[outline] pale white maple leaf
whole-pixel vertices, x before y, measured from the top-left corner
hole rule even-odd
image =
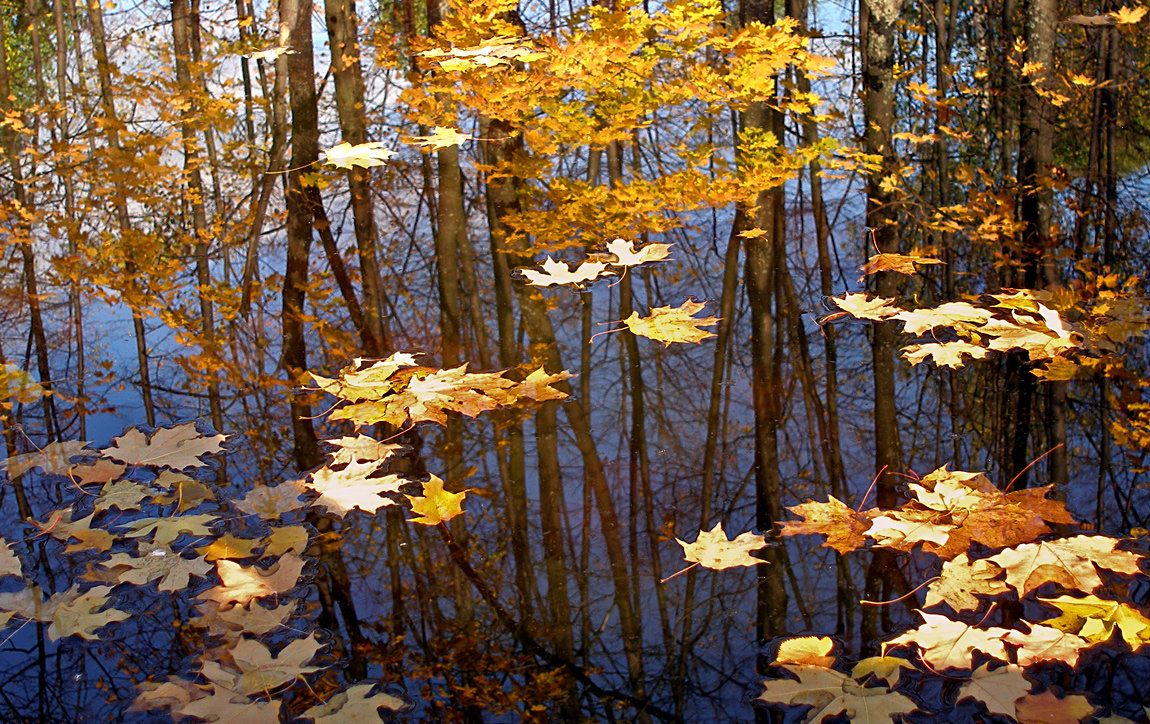
[[[393,156],[394,152],[387,148],[383,142],[375,141],[353,145],[343,142],[325,151],[325,164],[344,169],[350,169],[356,166],[368,168],[382,165]]]

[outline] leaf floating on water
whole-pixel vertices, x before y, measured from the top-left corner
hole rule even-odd
[[[696,318],[692,316],[704,309],[706,303],[689,300],[675,308],[668,306],[652,308],[650,316],[641,318],[635,311],[623,322],[633,333],[661,342],[668,346],[673,342],[698,343],[707,338],[717,336],[713,333],[700,328],[713,325],[720,321],[717,317]]]

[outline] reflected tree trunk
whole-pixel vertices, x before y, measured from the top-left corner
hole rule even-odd
[[[880,167],[867,177],[867,244],[876,253],[897,253],[899,249],[896,221],[896,199],[891,187],[897,172],[892,136],[894,104],[895,25],[901,13],[902,0],[859,0],[863,86],[863,144],[866,152],[881,157]],[[897,505],[896,475],[902,471],[895,386],[895,354],[898,346],[897,331],[892,321],[873,324],[871,347],[874,384],[873,407],[874,451],[877,503],[880,508],[893,508]],[[888,599],[898,560],[888,550],[875,551],[866,573],[865,595],[868,600]],[[861,633],[865,648],[875,645],[879,634],[876,607],[864,607]],[[881,297],[895,297],[899,293],[896,275],[890,271],[875,274],[875,291]]]

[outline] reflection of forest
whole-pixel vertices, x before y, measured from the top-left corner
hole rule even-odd
[[[323,5],[180,0],[131,6],[0,0],[2,287],[0,401],[8,460],[0,570],[0,720],[79,721],[178,716],[349,721],[382,705],[416,721],[766,720],[802,703],[831,718],[895,686],[888,672],[909,671],[876,712],[928,715],[968,696],[964,716],[986,716],[964,683],[994,674],[1024,688],[999,715],[1032,721],[1046,686],[1069,718],[1073,691],[1089,693],[1095,715],[1143,716],[1137,649],[1150,639],[1134,542],[1084,541],[1064,510],[1099,533],[1136,535],[1146,527],[1145,290],[1142,15],[1033,1],[969,7],[873,0],[831,14],[851,21],[837,29],[801,2],[521,4],[494,2]],[[980,625],[998,640],[939,664],[922,631]],[[1026,657],[1039,619],[1095,652]],[[835,635],[836,669],[816,643],[780,644],[794,634]],[[777,679],[778,710],[756,703],[765,679]],[[845,664],[882,652],[872,679]],[[880,645],[899,636],[910,648],[893,664]],[[1094,597],[1058,611],[1039,601],[1065,595]],[[1024,577],[1013,557],[1032,550],[1039,563]]]

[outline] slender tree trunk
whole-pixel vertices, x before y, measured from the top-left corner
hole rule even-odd
[[[290,385],[300,385],[307,370],[304,310],[309,273],[309,256],[314,224],[318,223],[316,199],[305,190],[301,177],[304,171],[318,160],[318,109],[315,89],[310,5],[302,0],[279,0],[281,38],[286,31],[292,53],[288,54],[287,69],[292,121],[291,144],[291,169],[288,174],[287,207],[287,249],[282,300],[283,364]],[[333,536],[327,536],[317,551],[322,570],[318,581],[322,601],[331,600],[338,606],[351,641],[350,659],[353,676],[360,678],[365,674],[365,664],[359,647],[364,641],[353,602],[350,597],[350,584],[342,556]],[[297,393],[292,395],[291,409],[295,463],[301,471],[317,467],[321,462],[316,434],[312,425],[312,409],[307,396]],[[308,519],[321,534],[330,532],[335,528],[329,516],[314,515]],[[334,608],[326,605],[320,621],[330,630],[339,630]]]
[[[123,248],[125,279],[122,296],[132,313],[142,400],[148,425],[153,427],[156,423],[156,418],[149,367],[149,350],[147,344],[143,313],[144,295],[137,281],[140,275],[130,245],[134,234],[127,204],[127,192],[113,193],[113,199],[120,236],[120,244]],[[122,150],[119,136],[120,122],[116,112],[112,87],[112,67],[108,59],[102,9],[100,0],[87,0],[88,15],[91,27],[91,39],[96,62],[100,87],[101,109],[105,118],[104,125],[107,141],[112,150],[118,154]]]
[[[39,381],[46,393],[41,398],[44,414],[44,431],[49,443],[58,440],[58,423],[52,391],[54,386],[40,302],[34,252],[32,246],[32,202],[26,189],[23,169],[20,162],[20,148],[22,141],[20,135],[5,127],[0,129],[0,142],[3,146],[12,176],[12,201],[17,207],[15,212],[16,222],[15,236],[22,260],[23,283],[29,311],[30,332],[34,343]],[[7,113],[12,112],[7,56],[5,46],[6,41],[3,23],[0,23],[0,110]]]
[[[901,12],[902,0],[860,0],[860,27],[865,29],[862,35],[864,148],[866,152],[882,157],[880,168],[868,176],[866,219],[870,237],[866,242],[878,253],[897,253],[899,249],[894,195],[887,184],[894,179],[896,168],[892,136],[894,105],[895,24]],[[874,324],[871,348],[874,384],[873,424],[877,503],[881,508],[894,508],[897,502],[896,474],[902,471],[901,450],[896,417],[895,354],[898,345],[897,334],[893,321]],[[869,600],[877,600],[883,591],[889,591],[897,560],[887,551],[876,551],[866,574],[865,594]],[[874,606],[863,611],[862,632],[865,648],[874,645],[879,634]],[[875,291],[884,298],[898,295],[897,276],[889,271],[876,274]]]
[[[172,30],[177,81],[180,91],[188,95],[181,110],[181,128],[185,165],[185,173],[192,211],[194,257],[196,261],[196,276],[201,316],[201,343],[210,362],[207,369],[209,406],[212,423],[216,430],[224,430],[224,425],[217,370],[219,356],[216,335],[214,306],[211,297],[212,278],[210,268],[208,243],[211,235],[204,203],[205,190],[201,174],[198,143],[193,121],[199,114],[198,104],[194,102],[196,92],[189,67],[190,43],[189,15],[190,9],[186,0],[171,0]]]
[[[502,220],[519,207],[517,192],[512,178],[488,176],[485,180],[488,224],[493,273],[500,366],[509,369],[517,367],[522,359],[516,337],[513,284],[506,242],[507,229]],[[534,580],[528,535],[525,450],[522,423],[513,414],[501,414],[495,424],[497,432],[501,430],[507,448],[504,484],[506,490],[508,523],[511,546],[516,568],[516,582],[522,609],[529,617],[536,588]],[[510,134],[508,125],[503,121],[489,120],[483,124],[482,136],[491,140],[482,146],[487,166],[500,167],[510,163],[513,155],[521,146],[521,138]]]
[[[331,45],[336,104],[344,142],[354,145],[367,142],[364,84],[359,56],[358,23],[353,0],[325,0],[327,27]],[[363,288],[363,311],[365,335],[375,343],[365,351],[370,355],[382,356],[391,346],[383,312],[385,305],[377,249],[375,214],[371,193],[370,170],[356,166],[347,172]]]
[[[764,233],[744,240],[745,266],[744,281],[751,317],[752,404],[755,417],[754,440],[754,476],[756,484],[756,527],[764,532],[777,530],[776,522],[782,518],[778,449],[778,435],[782,418],[781,403],[782,385],[775,359],[778,328],[772,306],[778,277],[776,266],[784,240],[783,205],[782,188],[759,190],[754,207],[745,212],[751,225]],[[757,633],[760,642],[768,641],[784,633],[786,628],[787,597],[784,585],[784,557],[779,547],[769,547],[764,556],[769,565],[758,567]],[[753,104],[743,114],[744,127],[772,132],[779,141],[783,143],[783,116],[779,109],[760,102]],[[775,23],[774,6],[764,0],[743,0],[743,22],[761,22],[768,25]]]

